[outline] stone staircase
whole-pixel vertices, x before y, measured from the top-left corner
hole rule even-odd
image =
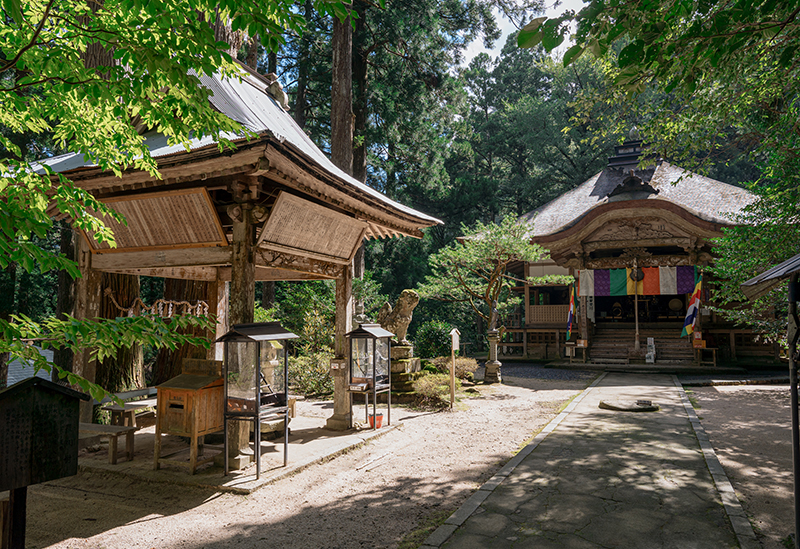
[[[646,349],[648,337],[653,337],[656,350],[656,363],[691,364],[695,356],[689,338],[680,336],[680,327],[676,324],[668,324],[664,326],[658,325],[646,325],[640,326],[639,335],[642,358]],[[623,363],[636,358],[632,352],[634,348],[635,328],[631,325],[621,323],[608,326],[598,325],[595,333],[592,337],[589,355],[593,362]]]

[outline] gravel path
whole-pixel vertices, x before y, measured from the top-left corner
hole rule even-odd
[[[742,504],[764,549],[783,549],[792,545],[786,545],[785,541],[794,528],[792,473],[790,394],[788,385],[750,385],[742,386],[690,387],[687,391],[720,461]]]
[[[583,389],[598,374],[518,365],[503,367],[504,385],[476,387],[478,394],[462,401],[455,412],[421,412],[394,406],[392,414],[404,425],[357,449],[244,497],[176,486],[143,483],[101,474],[84,474],[28,489],[28,547],[90,548],[242,548],[270,546],[299,548],[414,547],[421,543],[435,524],[451,514],[510,457],[555,416],[561,406]],[[298,403],[300,414],[328,413],[311,402]]]

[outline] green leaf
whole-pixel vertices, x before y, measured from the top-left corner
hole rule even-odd
[[[785,48],[781,54],[780,58],[779,63],[782,67],[787,67],[791,66],[794,60],[798,45],[793,45]]]
[[[618,56],[618,63],[621,69],[629,66],[642,60],[643,56],[643,49],[644,45],[642,41],[636,40],[621,50]]]
[[[21,25],[24,19],[21,8],[21,0],[3,0],[3,8],[6,13],[14,20],[14,22]]]
[[[567,50],[567,51],[564,55],[563,61],[563,65],[567,66],[578,59],[582,55],[585,50],[585,47],[576,44]]]
[[[541,31],[528,32],[522,29],[518,34],[517,39],[518,47],[527,49],[532,48],[538,45],[542,40],[543,35]]]
[[[517,36],[517,43],[520,48],[533,48],[541,42],[542,38],[542,34],[540,30],[541,25],[547,20],[547,17],[539,17],[526,24],[519,32]]]
[[[550,19],[542,25],[542,45],[547,51],[551,51],[560,45],[563,41],[564,37],[559,30],[559,21]]]

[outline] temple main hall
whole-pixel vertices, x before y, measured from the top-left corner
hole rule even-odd
[[[574,189],[520,218],[520,222],[530,225],[531,240],[548,250],[550,258],[536,263],[519,263],[511,268],[524,278],[552,275],[568,275],[576,288],[576,316],[570,341],[566,337],[570,293],[568,284],[535,285],[528,283],[514,288],[523,298],[523,307],[506,324],[507,331],[500,350],[503,356],[551,359],[573,355],[577,358],[610,363],[645,362],[648,345],[655,348],[655,363],[716,365],[718,361],[734,361],[753,356],[774,357],[776,349],[760,342],[755,334],[729,323],[706,306],[714,280],[706,268],[714,263],[714,239],[723,236],[723,228],[737,225],[736,217],[755,197],[747,190],[696,174],[659,159],[643,170],[639,166],[644,147],[635,134],[617,148],[603,170]],[[689,300],[701,273],[703,278],[700,313],[692,337],[681,336]],[[698,352],[696,339],[713,352]]]

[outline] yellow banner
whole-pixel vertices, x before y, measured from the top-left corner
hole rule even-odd
[[[643,295],[644,289],[643,280],[636,282],[631,278],[631,274],[634,269],[628,268],[626,270],[627,294],[630,295],[635,295],[633,294]]]

